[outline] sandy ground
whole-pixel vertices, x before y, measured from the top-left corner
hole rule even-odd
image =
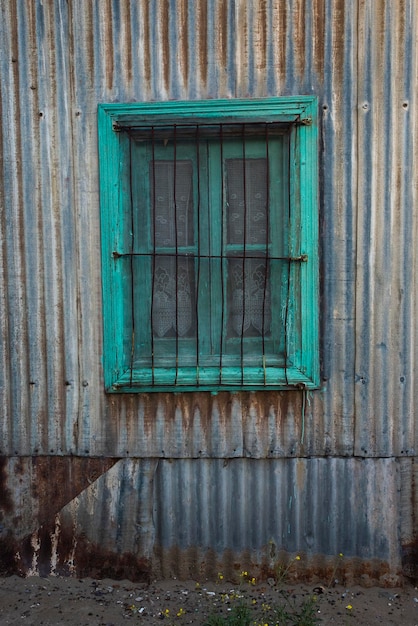
[[[0,579],[0,625],[51,626],[71,625],[86,626],[116,626],[134,624],[164,624],[168,626],[194,624],[204,625],[209,615],[229,616],[237,605],[243,604],[251,608],[252,623],[258,626],[281,624],[305,624],[295,617],[308,602],[313,604],[312,614],[319,624],[333,624],[353,626],[389,625],[418,626],[418,589],[412,586],[396,589],[369,588],[336,586],[330,589],[312,585],[300,585],[252,584],[249,580],[234,586],[223,580],[213,583],[197,583],[193,581],[155,581],[149,586],[122,581],[62,578],[57,577],[41,578],[21,578],[13,576]],[[292,619],[278,622],[275,610],[282,607]],[[316,623],[310,620],[306,624]]]

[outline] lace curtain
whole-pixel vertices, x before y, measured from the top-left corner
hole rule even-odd
[[[266,336],[270,334],[271,312],[269,267],[266,259],[268,250],[268,180],[266,159],[237,159],[226,159],[225,201],[226,227],[226,250],[227,260],[222,264],[227,271],[226,291],[227,307],[227,333],[229,337]],[[194,258],[186,258],[181,254],[195,244],[193,193],[193,171],[192,162],[185,160],[171,161],[157,161],[150,167],[150,180],[152,195],[155,257],[153,279],[152,327],[155,337],[190,337],[195,335],[196,329],[195,313],[196,309],[195,278],[196,267]],[[211,270],[221,272],[221,264],[216,262]],[[218,276],[218,282],[225,277]]]
[[[195,330],[194,310],[195,312],[194,265],[193,260],[176,255],[185,247],[193,245],[194,241],[193,220],[194,216],[192,178],[192,163],[186,160],[160,161],[155,162],[150,173],[152,190],[152,196],[155,257],[153,293],[152,324],[154,336],[161,338],[177,335],[181,337],[193,335]]]
[[[228,159],[226,163],[227,229],[227,242],[234,245],[240,258],[231,258],[228,262],[228,308],[229,316],[228,335],[233,336],[265,336],[270,333],[271,315],[268,263],[266,256],[268,249],[268,215],[267,211],[268,191],[267,159]]]

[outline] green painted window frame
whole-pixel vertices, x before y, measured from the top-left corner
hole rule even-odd
[[[279,390],[299,388],[314,389],[319,387],[319,323],[318,184],[318,139],[317,98],[309,96],[297,96],[262,99],[159,102],[159,103],[100,104],[98,108],[98,145],[99,149],[104,343],[103,350],[104,384],[107,392],[197,391],[204,390],[215,392],[223,390]],[[282,126],[288,137],[288,197],[290,215],[288,252],[289,264],[288,300],[285,315],[277,311],[272,313],[280,314],[285,328],[285,362],[272,366],[260,373],[260,367],[241,372],[240,363],[219,372],[219,377],[206,373],[204,368],[188,377],[187,373],[173,377],[168,368],[157,376],[153,384],[140,368],[132,368],[130,328],[132,317],[132,306],[126,294],[133,281],[129,263],[120,263],[120,251],[126,248],[132,221],[126,206],[131,205],[134,193],[131,168],[132,152],[124,129],[144,124],[155,126],[190,123],[196,124],[259,124],[276,123]],[[144,276],[145,281],[151,280],[151,276]],[[139,288],[133,284],[132,293]]]

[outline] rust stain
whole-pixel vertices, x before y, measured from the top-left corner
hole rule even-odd
[[[249,38],[248,34],[249,30],[253,25],[249,23],[249,9],[245,3],[239,3],[236,7],[236,25],[237,29],[236,34],[236,38],[237,42],[236,47],[235,70],[236,74],[236,96],[248,97],[250,85],[248,85],[248,68],[250,55],[249,52]]]
[[[33,457],[32,462],[31,491],[33,499],[37,501],[38,507],[38,522],[40,526],[52,521],[60,510],[116,463],[117,459],[108,458],[104,459],[75,457],[51,457]]]
[[[197,23],[198,37],[198,58],[200,69],[200,78],[203,86],[207,84],[208,62],[208,30],[207,26],[208,18],[208,11],[207,0],[201,0],[198,5],[198,19]],[[225,7],[224,11],[226,11]]]
[[[258,10],[258,14],[256,22],[256,27],[258,35],[258,53],[259,61],[258,59],[257,69],[260,71],[265,71],[267,63],[267,19],[268,21],[267,12],[267,0],[260,0],[260,2]]]
[[[161,55],[163,67],[162,66],[164,88],[168,92],[170,89],[170,38],[169,31],[170,13],[169,0],[161,0],[161,16],[160,20],[161,28],[161,45],[162,53]]]
[[[352,585],[356,584],[366,587],[375,585],[383,587],[393,587],[402,583],[402,574],[391,572],[389,565],[386,561],[376,559],[364,560],[353,558],[344,558],[343,562],[339,557],[331,557],[324,555],[308,556],[301,553],[301,560],[293,565],[294,557],[282,550],[278,551],[274,564],[266,558],[257,563],[249,552],[237,553],[231,550],[226,550],[221,554],[217,554],[213,549],[204,550],[195,546],[182,550],[176,546],[166,549],[156,545],[154,552],[154,559],[152,563],[152,576],[159,578],[170,578],[174,576],[180,579],[216,580],[219,570],[231,584],[238,584],[242,581],[241,574],[243,570],[250,572],[261,584],[269,579],[274,579],[277,575],[275,564],[290,564],[287,576],[289,583],[311,583],[329,581],[334,576],[344,585]]]
[[[95,51],[95,46],[94,37],[92,36],[94,23],[93,22],[92,6],[90,3],[86,3],[84,8],[85,12],[85,21],[86,45],[87,57],[89,70],[88,76],[90,77],[90,81],[93,82],[94,73]],[[70,11],[73,5],[69,2],[69,9]],[[70,71],[74,71],[72,67],[70,67]],[[73,46],[74,48],[74,41]]]
[[[402,573],[415,584],[418,582],[418,538],[413,541],[407,544],[402,545]]]
[[[218,52],[221,66],[225,72],[227,70],[228,46],[227,36],[228,30],[228,14],[227,9],[228,9],[226,1],[222,0],[219,4],[219,11],[217,20],[218,30],[217,37],[218,35]]]
[[[11,491],[7,485],[8,481],[7,466],[7,457],[0,457],[0,520],[3,519],[3,515],[2,511],[5,513],[11,513],[14,509],[13,499]]]
[[[180,0],[178,6],[178,26],[179,48],[179,59],[185,84],[188,85],[189,75],[189,58],[188,35],[188,0]]]
[[[23,576],[25,572],[21,567],[15,555],[19,554],[20,544],[9,534],[6,538],[0,537],[0,575],[3,576],[13,576],[11,575]]]
[[[145,582],[149,584],[151,579],[151,563],[149,559],[132,553],[120,553],[105,549],[99,543],[91,542],[82,534],[74,534],[73,526],[69,527],[62,525],[57,538],[54,524],[47,524],[42,526],[32,535],[27,536],[20,542],[0,542],[0,550],[3,546],[7,553],[0,553],[0,573],[24,575],[31,571],[35,562],[38,574],[42,576],[55,575],[99,578],[109,578],[115,580],[127,579],[136,582]],[[52,539],[55,535],[57,542],[54,548]],[[35,536],[37,541],[32,541]]]
[[[294,54],[295,64],[297,73],[301,76],[303,76],[305,69],[305,20],[307,16],[305,0],[296,0],[294,5],[295,7],[293,15],[293,32]]]
[[[335,8],[333,12],[333,22],[332,31],[334,34],[332,45],[332,57],[335,80],[335,84],[338,88],[337,93],[340,99],[344,96],[344,92],[342,89],[344,78],[345,43],[345,30],[344,26],[345,18],[345,0],[335,0]]]
[[[160,457],[175,456],[182,452],[188,457],[198,457],[210,455],[214,448],[220,445],[228,447],[229,436],[239,412],[244,436],[253,421],[259,443],[259,450],[264,449],[264,454],[268,457],[284,453],[292,456],[297,452],[293,442],[301,440],[303,426],[303,396],[300,390],[283,392],[270,391],[256,392],[237,392],[232,395],[227,391],[213,395],[207,392],[179,393],[174,396],[169,393],[146,393],[138,395],[132,394],[112,397],[109,407],[110,411],[107,426],[106,440],[110,442],[108,454],[112,454],[111,442],[121,440],[120,427],[124,429],[124,440],[137,442],[139,422],[142,429],[142,439],[150,442],[153,450],[157,440],[160,447],[153,453]],[[217,432],[217,439],[213,440],[213,422],[216,417],[223,432]],[[272,427],[276,430],[275,442],[268,441],[267,432]],[[133,455],[133,449],[128,445],[121,453],[128,456]],[[178,446],[174,453],[163,447],[169,445],[171,450],[174,440]],[[275,422],[266,429],[266,420]],[[284,449],[285,441],[290,445],[290,449]],[[310,409],[305,405],[305,412]]]
[[[325,4],[324,0],[313,0],[313,8],[312,12],[313,18],[313,63],[317,76],[323,79],[325,52]]]
[[[410,506],[411,514],[412,540],[402,545],[401,550],[402,571],[404,575],[410,579],[415,583],[418,582],[418,525],[417,514],[416,471],[415,459],[412,459],[412,470],[410,474]]]
[[[143,14],[144,33],[142,49],[143,53],[144,73],[144,77],[149,90],[151,83],[151,63],[150,40],[150,18],[149,1],[145,0],[142,5],[143,9]]]
[[[276,34],[276,52],[275,56],[277,57],[276,64],[280,82],[284,84],[286,75],[286,53],[287,31],[287,2],[279,2],[275,9],[273,24],[274,22],[274,31]]]
[[[123,18],[126,25],[125,36],[125,54],[124,58],[125,64],[127,81],[129,84],[132,80],[132,63],[133,65],[132,56],[132,24],[130,3],[122,3],[121,7],[124,7],[126,10],[126,17]]]
[[[105,58],[104,62],[106,69],[106,85],[108,90],[112,90],[113,86],[114,64],[113,46],[112,9],[111,4],[111,0],[105,0],[107,1],[100,6],[105,7],[105,12],[103,18],[104,26],[105,30],[104,35],[105,44],[104,48]]]
[[[270,578],[274,579],[277,574],[276,564],[290,564],[287,574],[288,583],[311,583],[328,581],[334,576],[343,585],[351,585],[393,587],[403,583],[403,574],[410,578],[409,573],[392,571],[386,561],[375,559],[364,560],[345,556],[343,560],[321,554],[311,557],[301,553],[301,561],[292,564],[293,556],[282,550],[278,551],[273,560],[266,555],[258,563],[249,552],[237,553],[229,549],[218,555],[214,550],[192,546],[183,551],[176,546],[166,549],[155,545],[153,560],[130,552],[120,553],[106,549],[99,544],[90,541],[81,533],[74,534],[73,527],[61,526],[55,552],[52,539],[57,529],[52,525],[45,525],[35,533],[18,542],[11,537],[0,539],[0,574],[25,576],[32,569],[34,561],[40,576],[55,575],[99,578],[121,579],[149,583],[152,578],[169,578],[175,576],[181,579],[217,580],[217,572],[222,571],[226,579],[233,584],[239,583],[241,570],[249,571],[261,584]]]

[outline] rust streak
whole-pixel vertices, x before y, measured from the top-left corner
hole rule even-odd
[[[126,3],[121,3],[121,7],[122,13],[125,9],[126,13],[122,19],[125,26],[124,37],[124,56],[123,54],[124,62],[124,67],[126,74],[127,83],[131,83],[132,77],[132,45],[131,14],[130,3],[128,2]]]
[[[226,72],[227,68],[228,42],[227,43],[228,23],[227,2],[223,0],[219,3],[219,11],[217,23],[218,25],[218,46],[220,62],[222,67]]]
[[[303,76],[305,68],[305,27],[306,11],[305,0],[297,0],[295,3],[295,8],[293,16],[293,27],[294,55],[296,68],[299,75]]]
[[[313,61],[317,76],[323,78],[325,47],[325,4],[324,0],[313,0]]]
[[[162,67],[163,75],[164,90],[169,91],[170,87],[170,47],[169,24],[170,17],[169,2],[168,0],[161,0],[161,18],[160,22],[161,26],[161,56],[163,68]]]
[[[199,36],[198,53],[200,69],[200,77],[203,85],[206,85],[207,81],[208,63],[208,53],[207,49],[208,45],[208,31],[207,27],[208,13],[207,0],[202,0],[199,2],[198,15],[198,28],[197,26]]]
[[[7,485],[8,480],[7,467],[7,459],[4,457],[0,457],[0,520],[4,519],[3,518],[3,513],[10,513],[14,510],[13,499],[11,491]]]
[[[105,30],[104,37],[105,43],[105,47],[104,51],[105,55],[106,79],[106,85],[108,90],[112,90],[113,86],[114,62],[113,46],[112,11],[111,4],[111,0],[106,0],[106,2],[101,5],[105,7],[105,12],[103,19]]]
[[[178,7],[178,19],[179,53],[180,51],[179,58],[181,68],[182,66],[184,82],[187,86],[189,78],[189,61],[188,30],[188,4],[187,0],[180,0]]]
[[[143,47],[142,46],[143,54],[144,72],[144,76],[148,89],[150,89],[151,83],[151,63],[150,40],[150,17],[149,4],[148,0],[143,1],[143,22],[144,26]]]
[[[56,514],[67,504],[114,465],[118,459],[107,458],[105,459],[74,457],[34,457],[32,463],[31,492],[38,505],[38,521],[39,525],[52,522]]]
[[[267,62],[267,0],[260,0],[257,23],[258,40],[259,54],[259,61],[257,67],[258,71],[265,71]]]
[[[332,46],[333,69],[335,77],[335,85],[338,86],[337,93],[339,96],[338,100],[344,97],[342,86],[344,81],[344,70],[345,52],[344,48],[345,44],[345,30],[344,26],[345,18],[345,0],[336,0],[333,15],[333,29],[334,36]]]
[[[275,64],[277,67],[279,81],[283,83],[285,82],[286,70],[286,52],[287,30],[287,2],[282,2],[277,6],[274,22],[274,29],[277,34],[276,56],[277,60]]]

